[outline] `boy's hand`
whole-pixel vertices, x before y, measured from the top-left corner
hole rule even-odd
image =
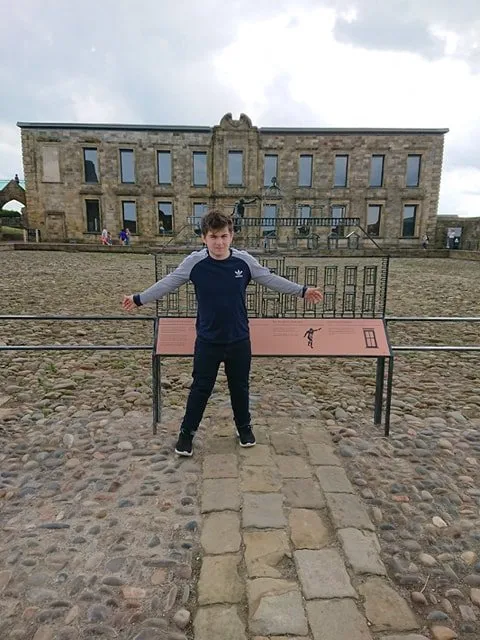
[[[307,288],[306,292],[305,293],[304,298],[307,302],[316,304],[316,303],[320,302],[323,298],[323,294],[319,288]]]
[[[137,308],[133,300],[133,295],[127,296],[125,294],[123,300],[122,305],[123,309],[128,310],[126,311],[131,311]]]

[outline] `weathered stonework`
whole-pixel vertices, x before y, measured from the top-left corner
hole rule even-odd
[[[159,234],[157,202],[167,201],[173,204],[174,242],[184,243],[193,232],[186,219],[193,215],[194,203],[204,203],[230,213],[239,197],[259,199],[246,208],[246,217],[261,217],[264,204],[278,204],[277,217],[295,217],[299,204],[311,205],[313,217],[329,217],[332,205],[344,205],[347,217],[360,217],[362,228],[367,226],[367,204],[382,204],[382,210],[378,243],[394,247],[418,247],[424,232],[434,237],[440,185],[445,130],[396,130],[256,128],[245,114],[235,121],[228,113],[216,127],[173,127],[20,123],[30,227],[40,228],[42,240],[59,241],[96,241],[95,234],[87,233],[85,199],[100,200],[101,226],[107,226],[115,239],[122,226],[122,200],[135,201],[138,228],[132,242],[164,243],[172,238]],[[278,155],[277,179],[282,191],[282,200],[275,199],[264,187],[264,155]],[[243,151],[243,186],[228,186],[228,151]],[[120,176],[120,149],[133,149],[135,158],[135,184],[122,184]],[[84,147],[97,149],[99,183],[85,183],[83,152]],[[207,186],[193,186],[193,152],[207,152]],[[171,151],[172,165],[172,183],[165,185],[158,184],[157,151]],[[418,208],[414,236],[401,238],[403,204],[416,204]],[[408,154],[421,154],[420,182],[418,187],[405,187]],[[369,187],[371,157],[375,154],[385,155],[383,187]],[[335,155],[348,155],[347,187],[334,187]],[[312,155],[312,187],[299,186],[299,159],[301,154]],[[285,245],[294,232],[292,227],[282,227],[278,233],[278,242]],[[329,233],[330,229],[326,227],[317,231],[321,236]]]

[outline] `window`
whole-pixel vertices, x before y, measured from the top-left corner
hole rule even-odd
[[[337,233],[340,237],[344,236],[345,227],[339,224],[339,219],[346,217],[346,205],[332,205],[331,207],[332,227],[332,232]]]
[[[131,233],[137,233],[137,222],[136,201],[122,201],[122,216],[123,222],[122,227],[125,229],[129,229]]]
[[[196,186],[207,186],[207,152],[193,152],[193,184]]]
[[[84,169],[85,183],[99,183],[98,173],[98,156],[96,148],[83,148]]]
[[[228,151],[228,185],[234,185],[239,186],[243,185],[243,151]]]
[[[298,205],[298,217],[302,219],[311,217],[311,206],[309,205],[305,205],[302,204]]]
[[[419,187],[420,177],[421,155],[408,155],[407,162],[406,187]]]
[[[195,202],[193,205],[193,213],[194,217],[202,217],[207,211],[207,204],[205,203]]]
[[[133,150],[121,149],[120,152],[121,176],[121,183],[135,183],[135,165],[134,152]]]
[[[48,146],[42,147],[43,171],[43,182],[60,182],[59,151],[58,147]]]
[[[367,212],[367,233],[371,236],[378,237],[380,234],[380,228],[381,212],[382,206],[375,204],[369,204]]]
[[[160,235],[171,234],[173,233],[173,206],[171,202],[158,202],[158,232]]]
[[[268,187],[272,185],[272,178],[278,178],[277,174],[278,156],[269,154],[264,156],[264,186]]]
[[[275,236],[276,224],[275,220],[277,215],[277,205],[273,204],[268,204],[263,206],[263,212],[262,216],[263,220],[262,229],[262,235],[274,237]]]
[[[158,151],[157,154],[158,176],[158,184],[171,184],[172,180],[172,174],[171,151]]]
[[[384,163],[385,155],[372,155],[371,162],[370,176],[369,185],[371,187],[383,187],[384,171]]]
[[[301,155],[299,161],[299,173],[298,186],[312,187],[312,171],[313,155]]]
[[[335,166],[334,187],[347,187],[348,171],[348,155],[336,155],[335,158]]]
[[[85,201],[86,211],[86,228],[88,233],[100,233],[101,229],[100,208],[100,203],[98,199],[89,199]]]
[[[417,205],[404,205],[403,211],[402,230],[402,237],[413,237],[415,236]]]

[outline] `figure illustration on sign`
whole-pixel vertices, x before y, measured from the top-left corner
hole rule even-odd
[[[306,331],[303,337],[307,338],[307,342],[308,346],[309,347],[313,349],[313,334],[316,332],[321,330],[321,327],[316,329],[310,328]]]

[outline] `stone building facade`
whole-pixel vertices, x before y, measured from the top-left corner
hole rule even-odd
[[[288,246],[298,234],[324,236],[333,230],[341,237],[350,234],[350,228],[337,223],[340,217],[357,218],[361,226],[381,245],[395,247],[417,247],[424,232],[434,237],[441,176],[445,129],[343,129],[257,128],[244,113],[236,121],[227,113],[216,127],[20,123],[28,210],[30,226],[40,229],[42,241],[97,241],[102,228],[106,227],[115,239],[122,228],[130,227],[133,242],[183,244],[194,235],[195,221],[209,208],[219,208],[227,212],[239,212],[253,226],[241,225],[239,233],[274,237],[280,246]],[[293,218],[311,222],[286,224],[285,220]],[[242,197],[246,203],[243,212],[237,206]],[[317,218],[333,218],[332,224],[327,220],[320,225]]]

